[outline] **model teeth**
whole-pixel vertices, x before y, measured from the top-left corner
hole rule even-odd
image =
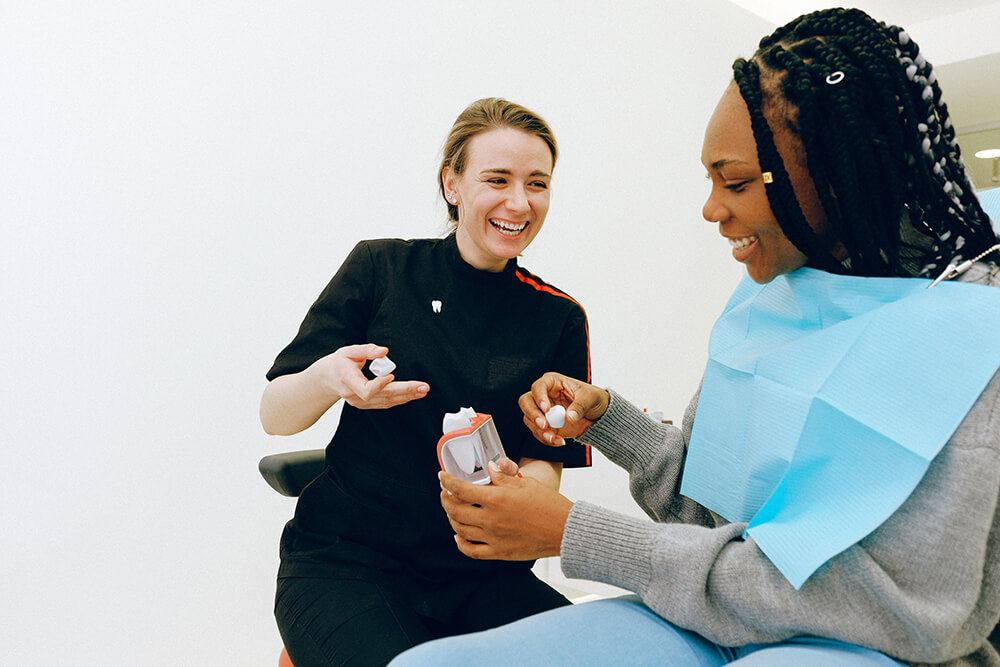
[[[748,236],[750,237],[736,238],[730,238],[729,242],[732,247],[739,249],[745,248],[758,239],[756,236]]]
[[[509,223],[501,220],[494,219],[490,219],[489,222],[502,233],[513,236],[518,234],[526,228],[527,222],[516,224]]]

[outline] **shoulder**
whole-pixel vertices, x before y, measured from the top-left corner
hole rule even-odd
[[[986,285],[996,287],[1000,287],[1000,264],[992,262],[976,262],[964,273],[958,277],[958,281],[968,283]]]
[[[357,243],[351,254],[355,258],[363,257],[375,265],[382,265],[399,266],[402,262],[419,261],[421,257],[427,258],[439,251],[443,246],[444,239],[423,238],[417,239],[385,238],[363,240]]]
[[[397,254],[423,250],[430,250],[442,243],[443,239],[424,238],[416,239],[386,238],[368,239],[358,242],[356,249],[362,248],[373,254]]]
[[[552,304],[561,306],[569,310],[579,311],[585,317],[585,312],[581,304],[569,294],[521,266],[517,266],[513,273],[515,280],[526,290],[543,300],[551,300]]]

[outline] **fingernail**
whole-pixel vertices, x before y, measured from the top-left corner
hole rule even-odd
[[[545,419],[541,417],[540,417],[538,418],[537,418],[535,423],[539,428],[544,429],[547,425],[547,423]]]
[[[488,462],[488,466],[489,470],[495,472],[499,472],[500,470],[498,466],[495,462],[491,460],[491,461]]]
[[[567,413],[567,420],[571,421],[575,421],[580,418],[579,417],[578,413],[574,410],[572,410]]]

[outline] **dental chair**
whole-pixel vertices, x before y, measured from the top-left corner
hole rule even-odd
[[[323,471],[325,460],[325,449],[320,449],[287,452],[265,456],[259,461],[258,469],[265,481],[277,492],[287,497],[297,497],[305,487]],[[278,662],[278,667],[294,667],[283,647]]]
[[[258,468],[261,475],[274,490],[287,497],[297,497],[306,485],[316,478],[322,471],[325,463],[325,449],[314,449],[288,452],[265,456],[259,461]]]

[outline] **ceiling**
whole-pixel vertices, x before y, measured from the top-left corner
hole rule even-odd
[[[976,152],[990,148],[1000,148],[1000,52],[978,58],[940,66],[938,70],[945,102],[948,106],[957,131],[962,154],[978,191],[1000,187],[1000,182],[992,180],[993,161],[974,157]]]
[[[860,8],[875,18],[893,24],[908,28],[914,25],[938,18],[996,4],[996,0],[859,0],[853,3],[819,2],[812,0],[729,0],[734,4],[778,25],[784,24],[802,14],[833,6],[848,6]]]
[[[1000,148],[1000,40],[990,31],[1000,25],[1000,0],[859,0],[851,5],[862,9],[877,19],[906,28],[935,67],[959,140],[963,156],[978,191],[1000,187],[1000,182],[992,181],[993,161],[973,157],[977,151],[987,148]],[[735,4],[778,26],[806,12],[838,4],[801,0],[729,0]]]

